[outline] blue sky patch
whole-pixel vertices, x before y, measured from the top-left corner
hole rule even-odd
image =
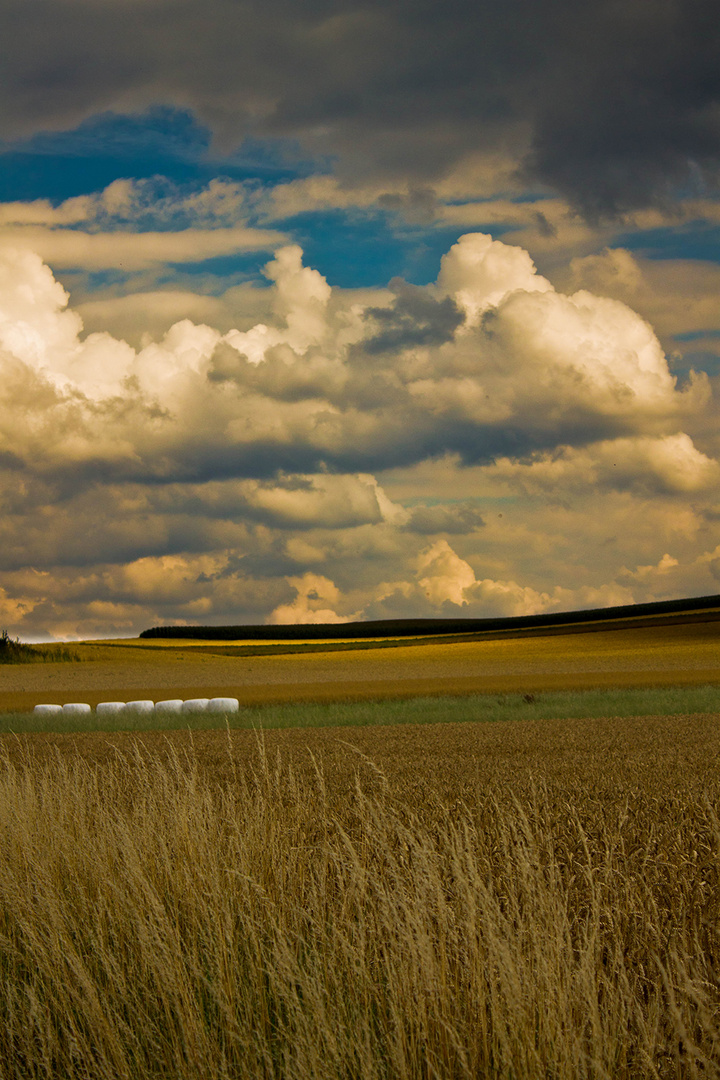
[[[118,178],[135,179],[164,176],[180,184],[194,183],[199,188],[220,175],[235,181],[254,179],[273,184],[324,171],[328,168],[328,162],[307,160],[293,140],[266,140],[246,139],[235,152],[220,155],[211,145],[211,133],[188,111],[157,107],[139,115],[105,113],[90,119],[71,131],[39,133],[29,140],[0,144],[0,201],[16,201],[46,198],[55,203],[75,196],[99,191]]]

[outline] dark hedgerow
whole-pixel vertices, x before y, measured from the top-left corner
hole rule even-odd
[[[419,618],[324,624],[199,626],[165,626],[149,628],[140,633],[139,638],[164,638],[206,640],[313,640],[429,636],[438,635],[529,631],[535,629],[561,630],[565,632],[576,625],[580,628],[589,623],[600,624],[620,622],[632,618],[636,627],[640,618],[649,619],[654,624],[660,617],[671,621],[716,621],[720,616],[720,595],[707,596],[567,612],[549,612],[526,616],[483,618]]]

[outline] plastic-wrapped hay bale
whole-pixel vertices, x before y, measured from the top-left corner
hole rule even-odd
[[[46,717],[51,716],[57,716],[63,714],[63,707],[58,704],[37,704],[33,710],[33,715]]]
[[[98,703],[96,707],[96,715],[99,717],[107,717],[120,715],[126,707],[124,702],[112,701]]]
[[[123,711],[126,714],[130,713],[134,715],[150,715],[154,713],[154,702],[151,700],[136,700],[127,702]]]
[[[209,702],[209,699],[205,698],[198,698],[185,700],[182,705],[181,713],[202,713],[207,711]]]
[[[62,706],[62,712],[64,716],[85,716],[90,714],[92,710],[90,705],[86,703],[67,703]]]
[[[239,702],[238,698],[220,697],[210,699],[207,708],[207,712],[212,713],[221,713],[226,714],[239,712]]]
[[[179,715],[182,711],[183,703],[183,699],[169,699],[156,702],[155,707],[155,713],[158,715]]]

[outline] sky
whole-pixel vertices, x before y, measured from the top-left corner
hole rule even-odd
[[[128,636],[154,625],[328,622],[404,617],[520,615],[720,593],[720,19],[711,0],[382,0],[3,0],[0,17],[0,628],[29,641]]]

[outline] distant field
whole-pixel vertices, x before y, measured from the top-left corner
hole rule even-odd
[[[248,651],[254,646],[211,643],[186,647],[182,642],[167,648],[154,641],[90,642],[71,646],[82,662],[5,665],[0,669],[0,711],[27,711],[40,702],[86,701],[93,705],[105,699],[217,696],[237,696],[244,704],[382,699],[418,696],[546,692],[598,688],[693,686],[720,684],[720,621],[705,621],[580,631],[575,626],[566,634],[541,630],[511,636],[498,634],[446,642],[362,642],[338,649],[339,642],[311,642],[312,651],[297,651],[304,643],[282,643],[276,650],[263,643],[255,655]]]

